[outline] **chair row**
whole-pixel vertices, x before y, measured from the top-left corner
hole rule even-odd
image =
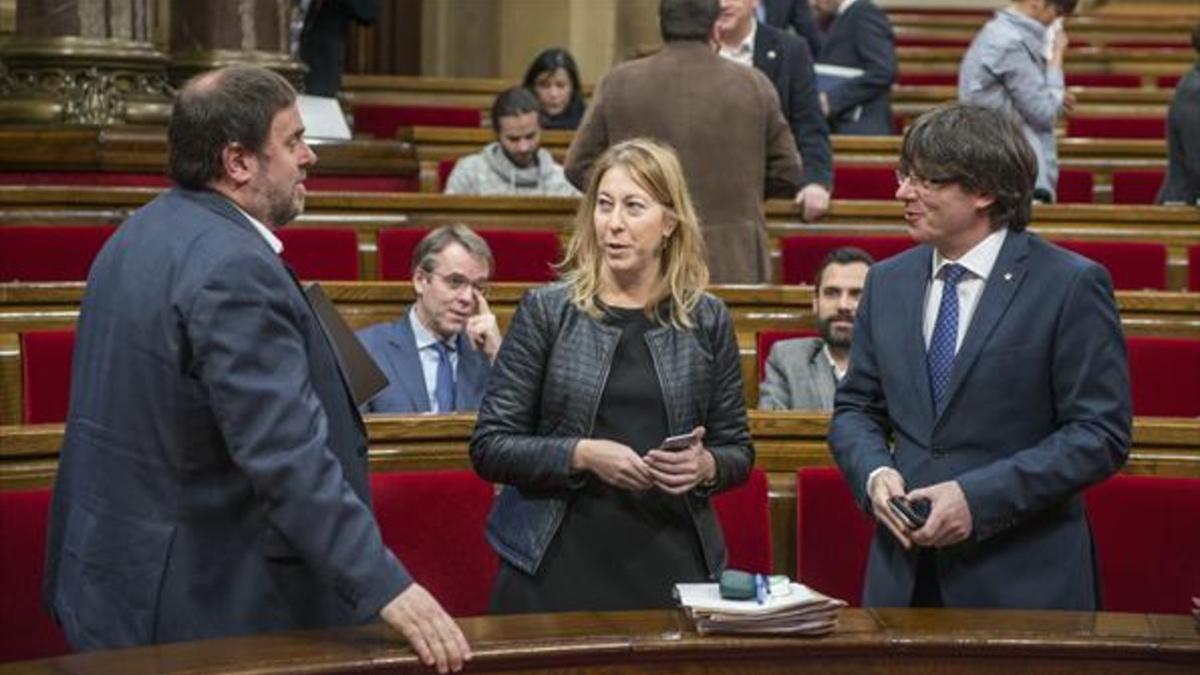
[[[71,281],[85,281],[93,259],[115,230],[115,226],[37,226],[0,226],[0,283]],[[302,279],[333,281],[361,280],[359,233],[349,228],[291,227],[276,232],[284,245],[282,257]],[[1168,290],[1168,248],[1162,243],[1144,242],[1055,240],[1058,244],[1105,265],[1117,290]],[[478,232],[488,243],[494,258],[493,281],[542,283],[556,279],[555,263],[560,259],[560,234],[550,230],[482,230]],[[815,271],[828,251],[841,246],[857,246],[881,261],[916,244],[907,236],[871,235],[791,235],[780,238],[780,279],[784,285],[812,284]],[[413,252],[428,230],[421,228],[382,228],[376,232],[375,250],[378,276],[383,281],[410,280]],[[1200,243],[1187,249],[1188,288],[1200,292]]]
[[[1200,417],[1200,340],[1141,336],[1131,336],[1127,338],[1133,405],[1134,416]],[[21,424],[62,423],[67,417],[75,334],[73,329],[25,332],[19,336]],[[765,362],[773,344],[782,339],[812,336],[814,332],[807,330],[769,330],[756,333],[754,356],[749,362],[754,371],[742,373],[745,378],[760,382],[766,373]],[[747,399],[747,407],[756,407],[756,401]]]
[[[1098,561],[1104,611],[1187,613],[1191,596],[1200,593],[1200,555],[1194,535],[1200,528],[1200,480],[1120,475],[1088,490],[1085,495]],[[452,615],[460,617],[484,614],[499,561],[484,539],[484,525],[494,497],[494,487],[467,470],[375,473],[371,478],[372,502],[385,543],[403,561],[414,578],[438,598]],[[859,605],[869,541],[874,525],[856,504],[836,468],[803,468],[795,474],[797,579],[819,591]],[[40,603],[50,490],[0,490],[0,530],[4,537],[0,575],[5,591],[0,609],[0,662],[58,655],[68,651],[60,630],[44,611]],[[771,572],[771,533],[767,478],[761,469],[754,469],[747,483],[714,498],[714,507],[726,536],[728,567],[764,573]]]

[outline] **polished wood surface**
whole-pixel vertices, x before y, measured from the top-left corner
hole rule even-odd
[[[817,638],[699,635],[681,610],[474,617],[459,620],[474,654],[465,672],[578,673],[876,673],[892,675],[912,673],[1010,673],[1014,670],[1063,674],[1194,673],[1200,665],[1200,634],[1190,616],[1030,611],[884,609],[846,609],[832,635]],[[303,631],[117,650],[0,665],[0,674],[157,675],[336,673],[429,673],[396,634],[379,623],[361,627],[318,631]]]

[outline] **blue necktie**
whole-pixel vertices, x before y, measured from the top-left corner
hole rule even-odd
[[[950,381],[956,352],[959,312],[957,285],[967,270],[958,264],[948,264],[941,269],[943,287],[936,321],[931,338],[927,354],[927,363],[933,400],[936,413],[940,414],[944,406],[944,397]]]
[[[455,388],[452,364],[450,357],[450,350],[445,343],[438,341],[433,345],[438,354],[438,364],[436,376],[435,396],[438,409],[437,413],[449,413],[455,411]]]

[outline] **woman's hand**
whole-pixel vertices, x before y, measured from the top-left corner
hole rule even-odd
[[[702,445],[706,428],[699,426],[692,431],[693,441],[686,449],[678,450],[654,449],[647,453],[645,460],[653,480],[654,485],[671,494],[683,494],[702,484],[716,479],[716,466],[714,456]]]
[[[627,446],[613,441],[598,439],[582,439],[577,444],[572,455],[571,464],[572,471],[589,471],[606,483],[619,488],[636,491],[649,489],[654,484],[648,464],[633,450]]]

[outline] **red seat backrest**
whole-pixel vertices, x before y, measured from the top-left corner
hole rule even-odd
[[[1165,139],[1165,117],[1132,117],[1128,116],[1090,117],[1073,116],[1067,119],[1066,133],[1067,137],[1146,139]]]
[[[1156,87],[1164,89],[1174,89],[1177,85],[1182,76],[1180,75],[1165,75],[1156,78]]]
[[[838,199],[895,200],[898,187],[894,167],[856,166],[834,165],[834,189],[833,196]]]
[[[877,262],[901,252],[915,245],[914,241],[907,236],[841,235],[792,235],[781,238],[781,276],[784,284],[813,284],[816,271],[829,252],[837,248],[851,246],[859,248],[870,254]]]
[[[412,279],[412,256],[421,240],[430,232],[426,229],[391,228],[389,229],[381,228],[377,233],[377,262],[379,279],[387,281],[405,281]]]
[[[63,632],[42,607],[41,599],[51,490],[47,489],[21,490],[0,490],[0,578],[4,586],[0,599],[0,662],[51,657],[69,653]]]
[[[116,228],[108,225],[80,226],[72,225],[50,225],[46,226],[12,226],[0,227],[0,282],[22,281],[27,282],[84,281],[97,254]]]
[[[796,574],[799,581],[824,594],[843,599],[855,607],[861,604],[867,559],[874,523],[859,507],[839,470],[831,467],[804,467],[797,472],[796,495]]]
[[[1071,241],[1055,241],[1058,245],[1091,259],[1107,268],[1112,278],[1114,288],[1118,290],[1141,290],[1145,289],[1166,290],[1167,249],[1163,244],[1147,242]]]
[[[753,467],[748,479],[744,484],[716,495],[712,500],[712,505],[717,515],[723,531],[727,549],[727,567],[757,573],[769,574],[772,570],[772,550],[767,477],[764,471]]]
[[[1062,169],[1059,174],[1056,196],[1059,203],[1092,203],[1094,199],[1094,176],[1091,171],[1074,169]]]
[[[768,330],[756,332],[756,356],[758,377],[760,382],[765,379],[765,364],[770,352],[771,347],[778,341],[787,339],[816,336],[818,332],[814,329],[800,329],[796,330]]]
[[[1141,84],[1141,76],[1133,74],[1096,73],[1066,73],[1064,77],[1066,87],[1076,87],[1140,88]]]
[[[1193,292],[1200,292],[1200,244],[1196,244],[1188,247],[1188,289]]]
[[[27,331],[20,335],[22,362],[22,374],[23,424],[62,423],[67,419],[70,392],[71,368],[75,338],[75,329]]]
[[[438,192],[444,192],[449,177],[457,163],[457,158],[446,158],[439,160],[437,165],[438,187]]]
[[[558,262],[560,255],[558,233],[547,230],[510,231],[498,230],[480,230],[476,232],[487,242],[494,258],[495,269],[491,277],[491,281],[510,282],[529,282],[540,283],[554,281],[558,276],[552,265]]]
[[[904,86],[957,86],[958,80],[958,73],[908,73],[900,72],[897,77],[897,84]]]
[[[277,230],[276,234],[284,245],[282,257],[293,269],[296,275],[303,280],[359,281],[359,260],[357,231],[350,228],[321,228],[291,227]]]
[[[469,470],[384,472],[370,475],[373,506],[385,543],[401,561],[415,580],[427,589],[450,614],[458,617],[481,615],[487,612],[491,590],[498,567],[498,557],[484,538],[485,525],[494,497],[494,487]]]
[[[463,127],[476,128],[482,126],[482,113],[478,108],[446,106],[388,105],[362,104],[353,106],[354,131],[359,134],[365,134],[380,138],[394,138],[399,127],[416,126]]]
[[[1200,416],[1200,340],[1195,339],[1130,336],[1127,340],[1134,416],[1164,416],[1195,417]]]
[[[1200,479],[1151,476],[1117,475],[1085,491],[1085,498],[1094,540],[1102,587],[1102,606],[1105,611],[1123,612],[1187,614],[1191,605],[1191,597],[1200,595],[1200,498]]]
[[[1112,175],[1112,184],[1113,202],[1117,204],[1153,204],[1164,180],[1165,171],[1160,169],[1114,171]]]

